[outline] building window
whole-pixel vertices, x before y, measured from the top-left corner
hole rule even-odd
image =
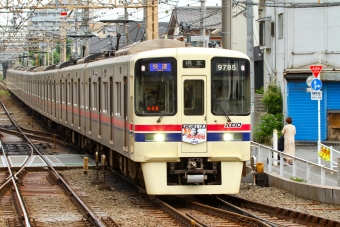
[[[259,24],[259,44],[260,46],[264,46],[265,44],[265,21],[260,21]]]
[[[278,38],[283,38],[283,14],[279,14],[278,17]]]

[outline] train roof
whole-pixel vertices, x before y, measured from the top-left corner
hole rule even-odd
[[[126,55],[130,55],[145,51],[147,51],[157,49],[172,48],[185,47],[185,43],[184,42],[172,39],[158,39],[156,40],[151,40],[135,43],[126,47],[115,52],[115,57],[123,56]]]

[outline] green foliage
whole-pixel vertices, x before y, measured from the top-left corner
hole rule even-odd
[[[60,62],[60,54],[56,51],[54,51],[53,54],[53,64],[59,64]]]
[[[255,92],[257,94],[264,94],[264,88],[263,85],[260,89],[256,89]]]
[[[72,41],[71,39],[66,39],[66,60],[70,60],[71,55],[72,55],[71,51],[71,47]],[[57,62],[55,61],[54,60],[55,64],[59,64],[60,60],[60,42],[57,42],[57,46],[55,52],[57,52],[59,57],[59,60]]]
[[[301,182],[306,183],[307,181],[301,178],[295,177],[290,177],[290,179],[297,182]]]
[[[281,134],[281,130],[283,126],[282,123],[282,114],[273,115],[273,114],[268,113],[264,115],[261,118],[260,122],[255,126],[254,135],[254,141],[259,143],[270,144],[273,133],[273,130],[276,129],[278,130],[279,134]]]
[[[276,85],[270,85],[267,90],[264,94],[264,96],[262,100],[262,102],[267,109],[267,112],[271,114],[275,115],[279,113],[282,113],[283,107],[283,101],[280,87]]]
[[[0,91],[0,95],[5,95],[10,96],[10,93],[6,91]]]
[[[282,112],[283,106],[283,101],[280,89],[281,88],[275,85],[270,85],[267,90],[264,94],[262,101],[267,110],[267,114],[263,115],[259,123],[255,126],[254,135],[254,141],[259,143],[270,144],[272,139],[274,129],[278,130],[278,136],[281,136],[281,130],[283,127],[283,116]]]

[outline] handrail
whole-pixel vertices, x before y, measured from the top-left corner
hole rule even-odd
[[[279,175],[283,177],[288,176],[286,175],[292,174],[288,178],[292,177],[296,177],[306,179],[305,181],[309,183],[319,180],[319,175],[316,177],[311,176],[320,173],[320,181],[314,184],[326,185],[326,180],[329,182],[327,185],[332,186],[337,186],[337,181],[331,178],[337,175],[337,171],[322,165],[294,156],[288,154],[277,150],[265,145],[264,145],[251,141],[251,148],[253,155],[255,155],[257,162],[267,163],[267,171],[270,173],[279,170]],[[284,168],[283,155],[289,157],[293,159],[292,171],[287,174],[287,172]],[[271,155],[275,153],[280,154],[282,159],[278,160],[274,159]],[[302,168],[297,165],[297,161],[303,164],[307,167]],[[267,158],[267,162],[263,162],[263,156]],[[277,163],[279,163],[279,168],[277,167]],[[267,150],[267,156],[265,153]]]

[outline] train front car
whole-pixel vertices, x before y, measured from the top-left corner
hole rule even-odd
[[[250,135],[251,131],[250,106],[250,85],[249,60],[247,56],[239,52],[229,50],[208,48],[176,48],[149,51],[136,55],[134,61],[134,113],[133,124],[134,148],[131,155],[133,160],[141,163],[145,186],[148,194],[160,195],[171,194],[238,194],[244,162],[250,160]]]

